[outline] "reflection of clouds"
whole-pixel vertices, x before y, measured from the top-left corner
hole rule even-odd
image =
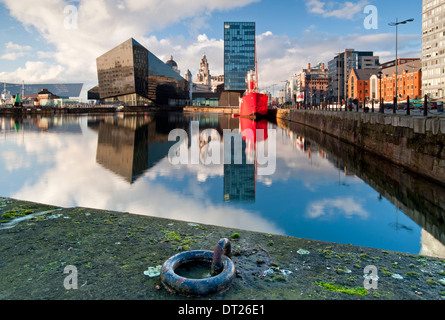
[[[294,144],[284,128],[277,127],[277,143],[276,141],[277,166],[278,170],[271,176],[257,176],[257,182],[270,186],[273,182],[282,181],[288,181],[289,179],[298,180],[310,191],[316,191],[318,187],[330,184],[334,182],[338,183],[339,179],[343,180],[347,179],[349,183],[361,183],[360,178],[349,176],[346,178],[344,172],[341,172],[339,177],[339,169],[334,166],[328,159],[322,157],[319,152],[312,150],[310,158],[306,152],[294,146]]]
[[[357,216],[363,219],[368,218],[368,213],[363,207],[363,206],[351,197],[346,198],[326,199],[310,203],[307,208],[306,212],[306,216],[313,219],[322,218],[328,218],[332,217],[337,214],[342,215],[347,218],[352,218],[353,216]]]
[[[10,172],[13,171],[23,168],[27,168],[31,166],[31,161],[24,156],[24,155],[11,150],[8,150],[1,153],[1,156],[3,160],[4,164],[4,168]]]
[[[284,230],[278,227],[272,222],[261,217],[259,212],[255,212],[233,207],[222,202],[215,204],[206,198],[210,188],[208,184],[198,183],[197,176],[204,182],[208,176],[223,176],[223,165],[205,166],[198,165],[172,166],[166,157],[131,186],[122,179],[96,163],[97,135],[94,131],[83,128],[83,135],[47,135],[38,139],[29,138],[33,145],[32,150],[44,150],[51,153],[53,161],[49,167],[48,163],[36,165],[34,169],[40,171],[38,181],[32,182],[24,177],[21,189],[9,195],[14,198],[66,207],[78,206],[120,211],[186,221],[278,234],[284,234]],[[174,184],[181,180],[185,181],[184,188],[187,188],[187,194],[177,190],[178,186],[174,185],[175,191],[160,183],[155,178],[169,176],[174,178]],[[25,139],[25,145],[29,140]]]

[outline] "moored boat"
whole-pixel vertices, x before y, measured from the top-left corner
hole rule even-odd
[[[247,74],[246,80],[248,88],[241,99],[240,104],[240,116],[256,117],[259,116],[266,116],[268,112],[268,96],[264,94],[258,93],[258,85],[257,74],[253,71],[249,71]]]

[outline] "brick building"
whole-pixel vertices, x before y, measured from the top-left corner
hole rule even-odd
[[[399,101],[406,101],[408,95],[411,100],[416,99],[422,99],[422,64],[420,60],[415,60],[398,66],[398,78],[397,82],[398,88],[397,92]],[[393,102],[394,96],[395,96],[396,70],[395,65],[393,67],[382,69],[382,96],[385,102]],[[380,95],[380,81],[377,81],[377,94]]]
[[[321,63],[314,67],[313,68],[309,62],[307,69],[303,69],[297,76],[297,89],[300,93],[304,93],[304,98],[307,104],[312,104],[317,105],[323,102],[327,99],[328,95],[328,91],[329,75],[324,63]]]
[[[361,102],[371,99],[370,80],[372,75],[377,73],[379,69],[353,69],[350,74],[348,81],[348,97],[350,98],[359,100]]]

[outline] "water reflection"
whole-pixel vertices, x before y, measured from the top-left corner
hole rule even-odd
[[[132,183],[146,171],[151,168],[168,155],[168,151],[175,142],[168,141],[168,129],[172,130],[175,128],[167,122],[163,125],[162,121],[156,121],[155,116],[148,116],[144,117],[108,117],[100,121],[98,125],[98,143],[96,159],[97,163],[117,174],[130,183]],[[93,121],[89,126],[96,125]]]
[[[0,180],[9,182],[0,184],[0,195],[61,206],[81,206],[123,211],[141,214],[306,238],[344,243],[444,257],[445,230],[444,222],[445,192],[443,188],[413,176],[401,169],[345,144],[316,130],[292,123],[245,122],[238,118],[213,114],[150,114],[139,115],[111,115],[50,117],[0,118],[1,133],[0,146]],[[209,137],[202,136],[205,129],[214,129],[220,140],[225,129],[235,130],[242,137],[243,163],[237,166],[232,164],[198,165],[189,164],[174,166],[168,161],[167,153],[174,141],[168,141],[168,132],[178,128],[186,130],[190,137],[187,147],[191,148],[191,139],[200,139],[200,156],[208,155]],[[257,175],[257,145],[263,142],[256,136],[241,135],[244,128],[264,129],[264,139],[270,140],[270,128],[277,129],[277,170],[272,176]],[[190,121],[199,121],[199,131],[195,136],[191,136]],[[228,151],[233,158],[233,150],[221,150],[221,155]]]
[[[239,133],[242,137],[242,157],[240,165],[235,163],[235,145],[231,143],[231,149],[224,151],[229,153],[230,163],[224,163],[224,201],[236,201],[255,202],[257,169],[257,146],[258,142],[263,142],[267,140],[268,136],[267,120],[256,121],[248,118],[239,118],[240,128]]]
[[[406,172],[403,168],[399,167],[360,150],[348,144],[344,144],[332,137],[314,129],[294,123],[283,122],[279,124],[285,129],[291,140],[301,147],[301,141],[310,139],[314,145],[322,145],[321,155],[326,157],[332,164],[338,168],[339,176],[339,184],[347,186],[340,178],[340,171],[344,171],[345,175],[355,175],[379,193],[378,199],[380,203],[383,199],[387,199],[394,205],[393,218],[387,225],[397,234],[402,232],[414,234],[417,226],[422,227],[420,243],[421,245],[420,254],[445,257],[445,191],[443,187]],[[310,210],[312,215],[319,215],[323,213],[326,206],[331,208],[339,206],[341,202],[350,210],[354,207],[352,203],[346,206],[345,202],[351,200],[343,198],[333,202],[318,203],[314,210]],[[416,226],[404,224],[406,217],[415,222]],[[367,213],[357,206],[356,213],[361,216]],[[310,149],[304,146],[305,150]]]

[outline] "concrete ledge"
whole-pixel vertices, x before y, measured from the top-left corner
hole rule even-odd
[[[425,134],[426,126],[426,118],[420,117],[418,118],[413,118],[413,127],[414,133],[418,133]]]
[[[58,208],[57,214],[45,214],[19,223],[9,229],[0,229],[0,246],[3,261],[0,265],[0,299],[7,300],[184,300],[250,300],[417,300],[423,299],[441,300],[445,278],[442,273],[445,265],[444,260],[405,253],[263,233],[111,211],[86,208]],[[183,250],[213,250],[220,239],[224,237],[230,238],[235,232],[240,236],[232,240],[232,255],[237,275],[229,290],[219,295],[192,299],[173,295],[164,288],[159,276],[150,278],[143,273],[146,269],[163,264],[167,259]],[[9,210],[47,210],[48,206],[0,197],[1,204],[0,215]],[[64,271],[67,266],[75,267],[78,273],[78,289],[66,289],[64,280],[73,273]],[[376,288],[366,290],[363,286],[372,284],[363,277],[371,273],[364,270],[368,266],[374,266],[379,279]]]

